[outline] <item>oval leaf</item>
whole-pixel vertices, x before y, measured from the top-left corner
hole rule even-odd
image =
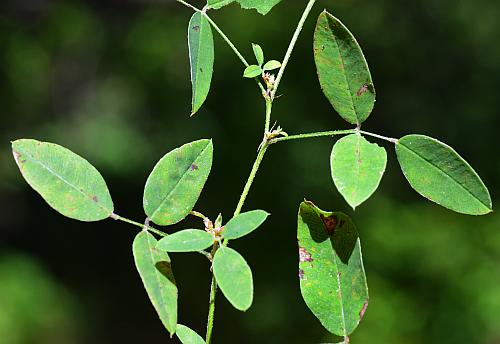
[[[176,330],[176,334],[182,344],[205,344],[205,340],[194,331],[188,327],[180,324],[178,324]]]
[[[314,56],[321,87],[325,95],[339,115],[350,123],[359,125],[369,116],[374,106],[375,98],[375,92],[372,79],[366,61],[359,45],[347,28],[335,17],[325,11],[319,15],[314,35]]]
[[[194,252],[203,250],[213,245],[214,240],[214,236],[206,231],[195,229],[187,229],[172,234],[165,237],[160,240],[157,245],[157,249],[169,252]]]
[[[488,190],[478,175],[466,161],[451,147],[435,139],[421,135],[406,135],[396,143],[396,153],[403,172],[410,184],[418,193],[432,201],[452,210],[461,213],[473,215],[482,215],[492,211],[492,204]]]
[[[160,225],[169,225],[177,223],[186,217],[193,208],[209,175],[212,163],[213,148],[212,141],[205,139],[186,144],[166,154],[157,164],[148,178],[145,187],[143,202],[145,212],[152,221]]]
[[[208,0],[208,2],[207,3],[209,8],[214,9],[219,9],[235,1],[233,0]]]
[[[233,218],[225,225],[222,233],[224,238],[228,240],[236,239],[244,236],[250,233],[259,227],[266,219],[269,215],[268,213],[262,210],[254,210],[247,212],[243,213]]]
[[[271,60],[267,62],[266,63],[263,67],[264,72],[265,71],[269,71],[280,68],[281,67],[281,63],[279,61],[275,60]]]
[[[151,234],[145,231],[141,231],[135,238],[133,244],[133,253],[136,266],[148,295],[163,324],[172,335],[175,331],[177,323],[177,305],[178,291],[172,271],[170,260],[166,252],[163,252],[156,249],[157,240]]]
[[[22,139],[12,142],[12,147],[14,158],[23,176],[30,186],[39,193],[50,206],[60,213],[71,218],[83,221],[96,221],[104,219],[112,214],[114,207],[111,197],[105,182],[101,175],[88,161],[64,147],[55,144],[29,139]]]
[[[263,66],[262,65],[264,62],[264,54],[262,49],[260,46],[260,45],[252,43],[252,46],[254,54],[256,58],[256,60],[259,66]]]
[[[244,258],[236,251],[228,247],[222,247],[217,250],[213,259],[213,272],[217,282],[224,295],[235,308],[242,311],[246,311],[251,306],[253,299],[253,280],[251,270]]]
[[[213,37],[210,24],[203,14],[195,12],[191,18],[188,29],[188,37],[191,83],[192,81],[192,110],[191,115],[195,114],[203,104],[209,92],[213,72],[214,54],[214,48]]]
[[[259,66],[255,65],[251,65],[245,68],[243,76],[246,78],[253,78],[261,75],[262,74],[262,70]]]
[[[379,184],[386,167],[387,159],[387,155],[385,149],[369,142],[359,134],[351,134],[337,141],[333,147],[330,159],[332,177],[336,187],[349,204],[353,209],[369,198],[377,188]]]
[[[265,15],[277,4],[282,0],[236,0],[240,5],[242,8],[247,9],[256,9],[260,14]]]
[[[340,336],[347,336],[355,330],[364,314],[368,304],[368,292],[362,259],[360,244],[356,228],[348,216],[339,212],[325,212],[316,207],[313,203],[306,201],[300,204],[298,219],[299,269],[300,288],[303,298],[309,308],[328,331]]]

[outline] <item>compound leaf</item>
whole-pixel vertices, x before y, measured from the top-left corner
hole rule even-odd
[[[247,212],[243,213],[233,218],[225,225],[222,233],[224,238],[228,240],[236,239],[244,236],[250,233],[259,227],[266,219],[269,215],[268,213],[262,210],[254,210]]]
[[[492,203],[488,190],[478,175],[466,161],[451,147],[435,139],[421,135],[407,135],[397,141],[396,148],[397,157],[403,172],[410,185],[421,195],[438,204],[457,212],[472,215],[483,215],[492,211]]]
[[[172,335],[175,332],[177,323],[177,305],[178,291],[172,271],[170,260],[166,252],[163,252],[156,249],[157,240],[149,232],[141,231],[135,238],[133,244],[133,253],[136,266],[148,295],[163,324]]]
[[[213,235],[203,230],[195,229],[187,229],[169,235],[163,238],[159,241],[157,245],[157,249],[169,252],[187,252],[200,251],[212,246],[214,239]]]
[[[176,334],[182,344],[205,344],[205,342],[203,338],[194,331],[188,327],[180,324],[178,324],[176,328]]]
[[[146,183],[144,192],[143,203],[145,212],[152,221],[160,225],[169,225],[177,223],[186,217],[193,208],[201,192],[210,172],[212,163],[213,148],[212,141],[207,139],[203,139],[186,144],[166,154],[155,166]]]
[[[64,147],[52,143],[42,142],[31,139],[21,139],[12,142],[13,155],[22,175],[31,187],[40,194],[45,201],[54,209],[65,216],[82,221],[97,221],[109,217],[113,212],[114,206],[108,189],[104,180],[101,175],[88,161]]]
[[[325,212],[316,207],[313,203],[306,201],[301,203],[298,216],[299,271],[300,287],[303,298],[309,308],[327,330],[338,336],[346,336],[353,332],[358,325],[366,310],[368,303],[368,292],[363,265],[359,238],[356,228],[348,216],[339,212]]]
[[[251,270],[244,258],[236,251],[228,247],[222,247],[217,250],[213,259],[213,272],[217,282],[221,290],[230,303],[238,310],[245,311],[251,306],[253,299],[253,280]]]
[[[191,83],[192,81],[192,108],[191,115],[195,114],[203,104],[209,92],[213,72],[214,54],[214,48],[213,37],[210,24],[204,15],[196,11],[191,18],[188,28],[188,37]]]
[[[325,95],[339,115],[350,123],[359,125],[369,116],[374,106],[375,98],[375,92],[372,79],[365,58],[359,45],[348,29],[336,18],[329,13],[325,11],[319,15],[314,35],[314,56],[321,87]]]
[[[359,134],[353,134],[342,138],[335,143],[332,150],[330,160],[332,177],[335,185],[339,191],[353,209],[369,198],[377,188],[379,184],[386,167],[387,159],[387,155],[385,149],[369,142]]]

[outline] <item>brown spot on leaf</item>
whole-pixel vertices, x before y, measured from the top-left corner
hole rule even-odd
[[[192,164],[190,168],[192,171],[197,170],[199,169],[197,165],[196,164]]]
[[[299,270],[298,275],[299,279],[301,279],[301,281],[304,277],[304,270],[300,269]]]
[[[332,215],[327,217],[321,214],[320,216],[323,223],[325,227],[326,231],[330,236],[334,234],[336,228],[338,223],[338,218],[336,215]]]
[[[93,201],[97,203],[98,201],[98,197],[94,195],[92,198]]]
[[[365,302],[362,308],[359,313],[359,315],[360,321],[362,319],[365,313],[368,306],[368,301],[365,301]]]
[[[200,28],[200,26],[196,25],[197,26],[193,26],[193,30],[196,32],[199,32]]]
[[[299,262],[312,262],[313,260],[311,255],[305,248],[299,247]]]
[[[368,91],[369,87],[369,84],[365,83],[359,88],[359,89],[356,94],[359,97],[360,96],[367,91]]]

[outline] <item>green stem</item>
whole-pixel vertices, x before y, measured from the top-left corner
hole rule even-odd
[[[270,98],[266,98],[266,108],[265,127],[265,133],[269,132],[270,128],[270,121],[272,109],[272,101]]]
[[[113,213],[110,217],[115,220],[119,220],[136,226],[141,228],[144,229],[145,225],[144,223],[140,223],[121,216]],[[169,235],[148,225],[147,227],[148,231],[150,231],[154,233],[164,237]]]
[[[362,131],[364,130],[355,129],[360,133],[365,134],[365,135],[374,137],[387,141],[394,143],[397,143],[398,141],[397,139],[384,136],[376,134],[370,132]]]
[[[192,5],[182,0],[175,0],[178,2],[189,8],[190,8],[195,11],[198,12],[202,13],[203,11]]]
[[[286,67],[290,58],[296,43],[305,22],[316,1],[317,0],[309,0],[309,1],[306,7],[298,24],[294,34],[290,42],[284,58],[282,64],[275,81],[273,89],[271,93],[271,97],[270,98],[274,100],[275,96],[277,90],[284,73]]]
[[[304,134],[290,135],[285,137],[281,137],[274,139],[269,142],[269,144],[272,144],[277,143],[282,141],[286,141],[302,139],[313,138],[329,136],[332,137],[332,136],[349,134],[356,133],[356,129],[350,129],[346,130],[342,130],[328,131],[320,132],[308,133]]]
[[[216,280],[214,275],[212,275],[211,286],[209,302],[209,308],[207,325],[206,340],[206,344],[210,344],[213,330],[214,323],[215,301],[217,286]]]

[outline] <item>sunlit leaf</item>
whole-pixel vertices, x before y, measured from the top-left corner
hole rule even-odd
[[[245,311],[251,306],[253,299],[253,280],[251,270],[244,258],[236,251],[228,247],[221,247],[215,254],[213,261],[213,272],[217,282],[222,292],[231,304],[238,310]]]
[[[246,78],[253,78],[261,75],[262,73],[262,68],[256,65],[251,65],[245,68],[243,76]]]
[[[196,11],[190,20],[188,30],[188,38],[190,65],[190,70],[192,86],[192,115],[196,113],[205,101],[209,92],[213,72],[214,54],[214,48],[213,37],[210,24],[204,15]]]
[[[266,63],[262,69],[265,71],[269,71],[280,68],[281,67],[281,63],[279,61],[275,60],[271,60],[267,62]]]
[[[349,204],[353,209],[369,198],[377,188],[379,184],[386,167],[387,159],[387,155],[385,149],[369,142],[359,134],[353,134],[342,138],[336,142],[332,150],[330,160],[332,177],[336,187]]]
[[[488,190],[478,175],[466,161],[451,147],[435,139],[421,135],[406,135],[396,143],[396,153],[403,172],[410,184],[418,193],[432,201],[452,210],[461,213],[473,215],[482,215],[492,211],[492,203]]]
[[[335,17],[325,11],[319,15],[314,35],[314,56],[321,87],[325,95],[339,115],[351,124],[360,124],[367,119],[373,109],[375,100],[375,91],[367,63],[359,45],[347,28]]]
[[[257,61],[258,65],[261,66],[264,62],[264,54],[262,48],[257,44],[252,44],[253,51]]]
[[[262,210],[254,210],[247,212],[243,213],[233,218],[225,225],[222,233],[224,238],[228,240],[236,239],[244,236],[250,233],[259,227],[266,219],[269,215],[268,213]]]
[[[356,228],[348,216],[339,212],[324,212],[310,202],[306,201],[301,203],[298,215],[299,274],[301,292],[306,304],[327,330],[339,336],[346,336],[353,332],[358,325],[366,310],[368,303],[368,292],[362,259],[360,244]]]
[[[141,231],[134,240],[133,245],[133,253],[136,266],[148,295],[163,324],[172,335],[175,331],[177,323],[177,302],[178,292],[174,277],[172,272],[170,260],[166,252],[163,252],[156,249],[157,240],[151,234],[145,231]]]
[[[39,193],[50,206],[65,216],[82,221],[97,221],[109,217],[113,211],[113,203],[105,182],[101,175],[88,161],[64,147],[55,144],[29,139],[22,139],[12,142],[12,147],[14,158],[23,176],[30,186]]]
[[[187,229],[169,235],[161,239],[157,244],[157,248],[169,252],[187,252],[200,251],[212,246],[214,239],[213,235],[203,230],[193,229]]]
[[[188,327],[180,324],[177,325],[176,333],[177,337],[178,337],[182,344],[205,344],[205,340],[194,331]]]
[[[152,221],[160,225],[169,225],[177,223],[186,217],[193,208],[199,196],[211,170],[213,150],[212,140],[205,139],[192,142],[184,145],[166,154],[155,166],[146,183],[144,193],[143,204],[145,212]]]
[[[242,8],[247,9],[256,9],[260,14],[265,15],[277,4],[282,0],[236,0],[241,6]]]

